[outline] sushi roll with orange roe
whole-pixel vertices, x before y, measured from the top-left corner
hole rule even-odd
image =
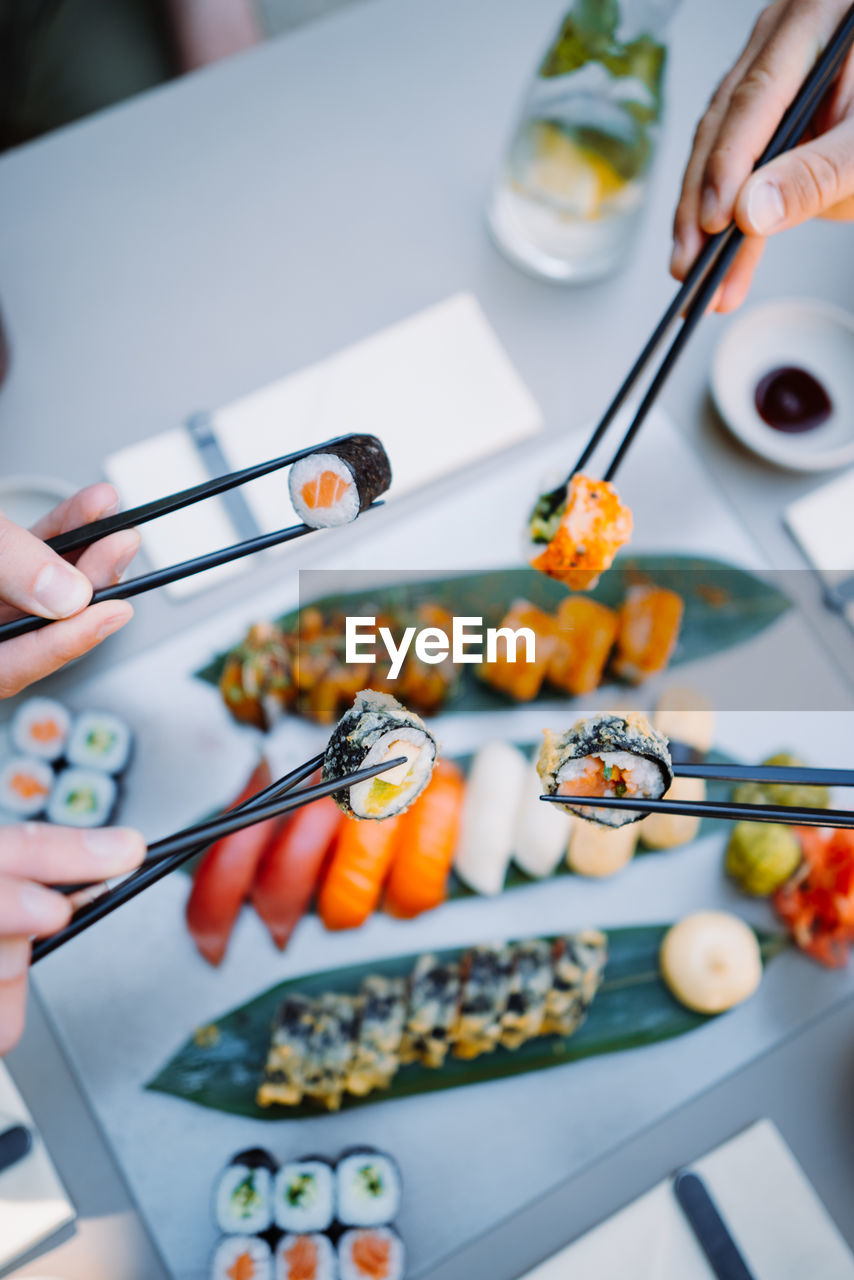
[[[289,493],[296,512],[305,524],[313,528],[332,527],[350,523],[389,488],[392,476],[390,463],[383,445],[375,436],[364,434],[350,437],[300,459],[291,467],[289,475]]]
[[[617,553],[630,539],[633,527],[632,512],[621,501],[614,486],[576,472],[568,484],[565,502],[554,510],[547,497],[540,500],[530,519],[530,534],[535,544],[547,544],[531,561],[532,567],[576,590],[593,589],[603,571],[610,567]]]
[[[0,809],[18,820],[33,818],[43,813],[48,803],[54,784],[54,774],[49,765],[42,760],[13,755],[0,769]]]

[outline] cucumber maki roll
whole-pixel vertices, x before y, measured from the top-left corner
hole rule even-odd
[[[328,1236],[316,1233],[302,1234],[286,1234],[277,1246],[275,1257],[275,1280],[336,1280],[338,1271],[335,1249]]]
[[[400,757],[404,762],[383,774],[336,793],[334,799],[346,813],[357,818],[381,819],[403,812],[425,788],[431,777],[437,751],[435,740],[420,717],[409,711],[391,695],[365,690],[357,694],[352,708],[339,721],[330,738],[325,755],[322,773],[324,781],[333,780],[363,768]]]
[[[270,1246],[265,1240],[249,1235],[234,1236],[224,1238],[216,1248],[211,1265],[211,1280],[274,1280],[273,1255]]]
[[[225,1235],[251,1235],[266,1231],[273,1224],[273,1177],[278,1166],[270,1153],[260,1147],[238,1152],[221,1174],[215,1189],[214,1213],[217,1225]]]
[[[644,815],[637,811],[584,806],[582,796],[661,798],[674,780],[668,740],[652,727],[644,717],[634,712],[623,716],[605,713],[580,721],[562,735],[547,730],[537,766],[545,791],[551,795],[568,796],[566,808],[588,820],[616,828],[640,820]]]
[[[401,1280],[405,1274],[406,1262],[404,1246],[400,1237],[390,1226],[347,1230],[338,1242],[338,1255],[340,1280]]]
[[[54,699],[39,697],[26,700],[17,710],[12,720],[11,729],[12,746],[21,754],[54,763],[64,756],[71,727],[71,717],[67,709],[59,702]]]
[[[54,774],[49,764],[42,760],[18,756],[13,756],[0,767],[0,809],[19,819],[33,818],[43,813],[48,803],[54,784]]]
[[[56,824],[84,828],[100,827],[108,824],[117,804],[118,794],[115,780],[106,774],[89,769],[71,767],[59,772],[47,806],[47,816],[49,821]]]
[[[301,520],[311,528],[332,527],[350,523],[390,487],[392,475],[390,463],[382,443],[374,435],[360,434],[308,455],[294,463],[289,472],[289,490],[292,503]]]
[[[68,742],[66,755],[70,765],[100,771],[114,776],[119,775],[125,770],[130,758],[132,747],[132,736],[128,725],[116,715],[108,712],[87,711],[80,714],[74,722]]]
[[[273,1193],[273,1208],[276,1225],[286,1232],[298,1234],[324,1232],[331,1226],[335,1215],[335,1176],[332,1164],[320,1158],[307,1158],[284,1164],[276,1175]]]
[[[370,1147],[351,1149],[343,1153],[336,1167],[338,1221],[346,1227],[366,1227],[386,1225],[394,1220],[399,1212],[402,1195],[402,1181],[398,1165],[390,1156]]]

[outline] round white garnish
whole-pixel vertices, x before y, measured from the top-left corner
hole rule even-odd
[[[662,976],[676,999],[692,1010],[707,1014],[721,1013],[748,999],[758,988],[762,974],[762,962],[758,940],[753,930],[740,918],[727,912],[705,911],[689,915],[673,926],[666,934],[660,950],[660,965]]]

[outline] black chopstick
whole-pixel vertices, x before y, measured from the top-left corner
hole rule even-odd
[[[789,785],[827,787],[854,787],[854,770],[818,768],[805,766],[773,766],[767,765],[751,766],[735,764],[709,763],[697,762],[674,765],[675,777],[687,777],[716,781],[745,782],[769,785]]]
[[[748,1267],[705,1183],[697,1174],[689,1170],[680,1170],[675,1174],[673,1187],[676,1198],[697,1239],[705,1254],[717,1280],[754,1280],[754,1275]]]
[[[542,801],[580,807],[591,807],[638,812],[668,814],[721,819],[729,821],[749,821],[834,828],[854,828],[854,811],[793,806],[753,804],[711,801],[691,801],[642,798],[554,795],[540,795]]]
[[[398,757],[319,784],[261,805],[256,796],[245,805],[195,827],[186,829],[149,846],[148,856],[140,869],[117,886],[86,903],[63,930],[33,943],[31,963],[36,963],[179,867],[213,842],[248,826],[281,816],[321,798],[381,774],[405,762],[404,757]],[[281,790],[283,783],[281,779],[270,786]],[[270,793],[268,787],[261,795]]]
[[[48,539],[48,545],[59,554],[63,555],[84,547],[113,533],[134,527],[201,501],[293,464],[301,459],[350,439],[351,435],[337,437],[271,460],[220,476],[173,494],[112,515]]]

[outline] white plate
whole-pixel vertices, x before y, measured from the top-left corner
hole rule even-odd
[[[789,470],[814,472],[840,468],[854,463],[854,316],[835,306],[807,298],[772,301],[749,309],[730,323],[718,344],[712,364],[711,389],[719,413],[734,435],[754,452]],[[754,404],[756,384],[771,370],[788,364],[807,370],[826,388],[834,409],[826,424],[800,434],[782,432],[765,424]]]
[[[28,528],[62,501],[75,492],[74,486],[62,480],[34,475],[19,475],[0,479],[0,509],[7,518],[18,524]]]

